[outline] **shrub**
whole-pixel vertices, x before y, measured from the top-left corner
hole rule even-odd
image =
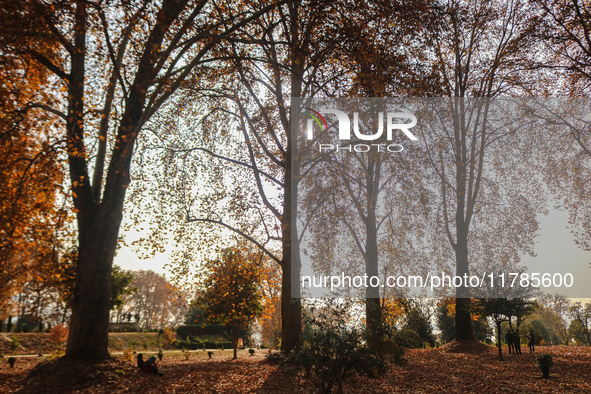
[[[180,336],[184,337],[188,335],[194,336],[209,335],[224,335],[228,331],[227,327],[221,324],[209,324],[205,326],[199,325],[185,325],[178,327],[176,331]]]
[[[554,365],[552,357],[550,354],[546,354],[542,353],[543,354],[538,354],[536,357],[536,362],[537,366],[541,369],[542,374],[545,379],[549,377],[550,368]]]
[[[171,328],[165,328],[162,335],[162,338],[165,344],[171,344],[175,343],[176,339],[176,332]]]
[[[549,354],[545,353],[541,353],[536,356],[536,365],[541,368],[544,367],[551,367],[554,365],[552,356]]]
[[[132,360],[132,354],[133,352],[131,348],[127,348],[129,349],[123,351],[122,359],[125,361],[131,362]]]
[[[402,346],[406,348],[423,348],[423,342],[418,334],[413,330],[409,329],[405,329],[396,333],[397,342]]]
[[[428,342],[430,346],[434,346],[435,340],[433,333],[433,329],[429,318],[424,314],[420,308],[416,307],[409,311],[406,318],[406,322],[404,328],[414,331],[419,337],[418,346],[413,346],[413,348],[422,348],[424,342]]]
[[[65,355],[65,352],[61,349],[56,349],[47,357],[51,360],[53,360],[61,357]]]
[[[12,336],[11,339],[10,347],[13,353],[15,353],[17,349],[21,344],[17,337],[16,336]]]
[[[338,386],[338,392],[342,392],[342,385],[345,380],[354,374],[371,377],[381,376],[385,374],[390,360],[399,363],[403,362],[403,348],[395,343],[395,339],[384,328],[384,332],[372,333],[371,341],[377,345],[372,349],[367,346],[368,336],[366,330],[348,324],[349,315],[347,305],[343,307],[335,307],[334,303],[331,314],[323,314],[309,320],[312,331],[312,336],[309,341],[310,346],[293,352],[288,355],[283,363],[287,368],[294,367],[298,369],[302,369],[307,377],[315,377],[320,387],[324,393],[330,393],[334,386]]]
[[[279,352],[275,352],[268,354],[265,356],[267,362],[273,365],[280,365],[287,364],[287,358],[286,354]]]

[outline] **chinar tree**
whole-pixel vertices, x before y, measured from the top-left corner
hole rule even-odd
[[[438,189],[436,231],[450,253],[447,259],[452,261],[456,276],[470,275],[471,262],[495,249],[504,255],[503,262],[518,258],[519,252],[532,253],[531,242],[537,228],[535,213],[545,208],[540,203],[541,190],[526,163],[527,149],[518,150],[525,140],[518,137],[524,128],[511,127],[509,120],[503,125],[490,123],[495,119],[500,120],[509,109],[493,108],[491,99],[509,94],[520,95],[524,90],[530,77],[519,72],[528,62],[525,55],[531,32],[530,19],[526,5],[518,1],[481,1],[465,2],[451,0],[442,2],[438,10],[441,24],[427,33],[436,69],[440,70],[441,90],[430,93],[450,98],[435,111],[434,119],[447,119],[447,123],[435,121],[430,124],[438,126],[421,128],[422,140],[428,153],[427,166],[432,170],[433,190]],[[470,311],[470,290],[466,287],[457,287],[456,292],[456,308],[455,323],[457,340],[473,339]],[[513,165],[518,156],[521,164]]]
[[[216,51],[220,41],[275,7],[273,2],[239,9],[232,17],[231,22],[220,14],[226,3],[213,1],[172,0],[136,2],[120,1],[111,2],[78,0],[64,1],[24,1],[6,17],[6,35],[14,38],[5,49],[17,56],[29,56],[35,63],[35,67],[46,70],[53,78],[56,97],[53,102],[36,106],[60,119],[61,124],[55,126],[65,141],[70,182],[78,229],[78,255],[72,312],[66,355],[70,359],[102,359],[108,357],[108,328],[110,304],[110,279],[127,189],[131,182],[130,170],[136,142],[144,126],[191,74],[197,73],[200,66],[220,56]]]

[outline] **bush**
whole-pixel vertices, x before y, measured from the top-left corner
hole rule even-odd
[[[418,346],[413,346],[413,348],[422,348],[424,342],[428,342],[430,346],[434,346],[435,342],[435,338],[433,334],[433,329],[429,318],[424,314],[420,308],[416,307],[409,311],[406,318],[405,329],[411,330],[415,332],[418,336],[420,340]]]
[[[176,335],[175,331],[171,328],[165,328],[163,331],[162,336],[162,340],[167,344],[172,344],[176,342]]]
[[[132,360],[132,354],[133,350],[131,348],[127,348],[129,349],[123,351],[122,358],[124,361],[131,362]]]
[[[197,337],[203,335],[215,335],[219,334],[224,335],[228,329],[224,325],[218,324],[213,324],[204,326],[198,325],[186,325],[178,327],[176,331],[181,337],[192,336]]]
[[[414,349],[423,347],[423,342],[421,338],[414,330],[409,329],[405,329],[396,333],[397,343],[406,348],[412,348]]]
[[[193,341],[189,342],[185,341],[178,341],[178,340],[173,343],[174,347],[178,349],[198,350],[203,348],[204,344],[206,348],[227,349],[232,349],[232,342],[219,342],[215,343],[211,342]]]
[[[544,367],[551,367],[554,365],[552,356],[551,355],[546,353],[541,353],[543,354],[538,354],[536,357],[536,365],[541,368]]]
[[[21,344],[17,337],[16,336],[12,336],[11,339],[10,347],[13,353],[16,352],[17,349]]]
[[[371,377],[382,376],[387,372],[388,361],[393,361],[399,364],[403,362],[403,348],[397,345],[392,337],[386,331],[379,333],[372,333],[371,342],[376,344],[374,349],[370,349],[367,345],[368,336],[365,330],[349,325],[349,315],[347,306],[339,307],[332,304],[333,310],[328,314],[321,314],[317,318],[312,317],[309,322],[312,329],[312,336],[309,340],[309,347],[300,349],[289,354],[282,364],[288,368],[302,369],[307,377],[315,377],[323,393],[330,393],[334,386],[338,386],[338,391],[342,393],[342,385],[345,380],[354,374]]]

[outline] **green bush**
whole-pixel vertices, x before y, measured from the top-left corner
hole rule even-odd
[[[219,334],[224,335],[228,330],[224,325],[216,324],[205,325],[207,326],[195,325],[187,325],[181,326],[176,329],[177,334],[182,337],[192,336],[197,337],[203,335],[217,335]]]
[[[396,333],[397,343],[406,348],[423,348],[423,342],[420,336],[413,330],[409,329],[405,329]]]
[[[413,331],[419,336],[420,340],[420,345],[416,347],[423,347],[423,343],[425,342],[429,343],[430,346],[434,346],[435,342],[435,338],[433,334],[433,329],[429,318],[424,314],[420,308],[414,307],[407,313],[404,329],[408,329]]]
[[[10,348],[14,353],[21,344],[17,337],[16,336],[12,336],[11,339]]]
[[[290,353],[282,364],[288,369],[293,368],[303,370],[308,378],[313,376],[324,393],[330,393],[335,384],[342,393],[342,384],[348,378],[356,374],[371,377],[383,376],[387,372],[388,360],[399,364],[403,363],[403,348],[395,343],[395,339],[386,329],[379,333],[372,333],[371,342],[376,344],[374,348],[367,347],[368,337],[366,330],[349,324],[349,305],[341,306],[332,301],[330,313],[322,313],[318,316],[310,318],[309,324],[312,329],[312,335],[308,342],[310,346]]]
[[[540,353],[542,354],[537,354],[536,359],[536,365],[541,368],[544,367],[551,367],[554,365],[552,356],[550,354],[544,353]]]
[[[267,362],[273,365],[282,365],[287,364],[287,355],[281,352],[274,352],[269,354],[268,353],[265,357]]]
[[[232,349],[232,342],[220,342],[216,343],[210,342],[194,341],[196,342],[178,341],[178,340],[173,343],[174,347],[178,349],[197,350],[203,349],[204,344],[206,348],[227,349]]]

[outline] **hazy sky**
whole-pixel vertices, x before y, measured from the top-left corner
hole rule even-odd
[[[528,267],[530,272],[572,274],[574,278],[574,286],[566,291],[558,291],[572,298],[591,298],[591,252],[585,252],[574,243],[574,238],[568,227],[568,212],[551,209],[548,216],[537,216],[540,223],[540,236],[536,238],[537,242],[535,248],[536,257],[524,256],[521,263]],[[557,291],[549,291],[545,292],[555,293]]]

